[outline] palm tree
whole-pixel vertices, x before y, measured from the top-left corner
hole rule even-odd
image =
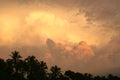
[[[20,62],[20,58],[22,58],[19,54],[19,52],[15,51],[11,53],[13,54],[11,55],[10,55],[12,59],[9,59],[12,61],[13,65],[13,69],[15,73],[18,73],[18,66],[19,68],[18,63]]]
[[[12,58],[7,60],[8,65],[8,69],[11,69],[10,73],[12,70],[11,77],[12,75],[12,80],[24,80],[25,78],[24,79],[23,68],[24,68],[23,65],[23,60],[20,59],[22,58],[18,51],[15,51],[11,53],[13,54],[9,56],[12,56],[10,57]]]
[[[36,56],[29,56],[25,59],[26,67],[26,75],[28,80],[37,80],[36,77],[37,79],[37,74],[38,70],[39,66],[38,68],[39,62],[35,57]]]
[[[52,66],[50,70],[51,70],[50,76],[50,80],[56,80],[60,79],[61,75],[62,75],[61,70],[61,68],[60,68],[55,65],[56,66]]]
[[[38,72],[40,76],[39,75],[40,80],[46,80],[47,78],[47,70],[48,68],[45,62],[44,61],[40,61],[39,64],[39,70],[38,68],[39,71]]]

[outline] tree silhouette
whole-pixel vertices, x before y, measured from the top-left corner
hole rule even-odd
[[[84,74],[84,79],[87,80],[92,80],[93,76],[91,74],[87,73]]]
[[[13,59],[9,59],[12,61],[12,65],[13,67],[14,73],[18,73],[19,68],[18,64],[19,66],[20,58],[22,58],[19,54],[19,52],[15,51],[13,52],[12,53],[11,58]]]
[[[52,66],[50,70],[51,70],[50,76],[50,80],[59,80],[62,74],[61,72],[61,68],[60,68],[55,65],[56,66]]]
[[[66,71],[63,73],[59,67],[57,66],[56,65],[51,67],[50,72],[48,70],[47,64],[43,61],[41,61],[37,60],[35,56],[28,56],[27,58],[23,59],[22,58],[20,54],[18,53],[20,52],[15,51],[10,55],[11,57],[12,58],[5,60],[0,58],[0,80],[120,80],[120,77],[112,75],[112,74],[107,75],[109,76],[94,76],[88,73],[82,74],[84,73],[75,72],[70,70]]]
[[[27,66],[26,67],[26,75],[28,80],[33,80],[33,79],[37,80],[37,76],[38,66],[39,62],[38,61],[35,57],[36,56],[28,56],[25,60]]]
[[[44,61],[40,61],[42,62],[39,62],[39,68],[38,72],[40,76],[40,80],[44,80],[48,79],[47,74],[47,70],[48,68],[45,62]]]
[[[0,58],[0,80],[5,80],[7,76],[4,75],[6,75],[6,71],[5,73],[6,69],[5,71],[6,67],[6,64],[4,60]]]
[[[20,80],[24,80],[24,75],[22,69],[23,71],[23,65],[22,67],[23,61],[20,59],[22,58],[20,54],[18,53],[20,52],[15,51],[11,53],[13,54],[9,56],[11,56],[11,59],[8,59],[9,65],[10,69],[11,67],[12,74],[11,72],[12,78],[13,80],[17,80],[15,79]]]
[[[34,57],[36,56],[29,56],[25,59],[26,65],[27,63],[26,69],[27,75],[26,73],[28,80],[34,80],[32,79],[36,80],[40,80],[38,79],[45,80],[47,79],[47,66],[45,62],[41,61],[40,62]]]
[[[70,79],[74,80],[75,78],[75,73],[73,71],[69,70],[65,72],[65,75],[69,77]]]

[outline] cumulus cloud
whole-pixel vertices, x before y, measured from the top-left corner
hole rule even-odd
[[[68,69],[72,68],[72,69],[76,68],[76,64],[78,64],[77,68],[81,66],[80,65],[83,63],[84,64],[90,60],[94,55],[94,53],[92,49],[86,44],[88,43],[83,42],[83,41],[78,44],[66,45],[60,44],[62,43],[57,43],[50,39],[47,39],[46,43],[47,45],[47,53],[44,54],[48,57],[45,57],[46,61],[51,63],[52,61],[52,64],[56,63],[58,65],[64,67],[64,69],[70,68]]]

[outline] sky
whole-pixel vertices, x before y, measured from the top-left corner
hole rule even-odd
[[[119,0],[0,0],[0,56],[1,58],[5,58],[9,57],[10,53],[15,50],[20,51],[21,55],[25,58],[29,55],[35,55],[39,60],[43,60],[47,62],[48,65],[56,65],[60,66],[63,70],[69,70],[77,71],[85,73],[86,72],[96,74],[106,74],[111,73],[116,75],[120,75],[120,72],[117,71],[120,69],[120,31],[120,20],[119,22],[120,16],[120,10],[119,6],[120,2]]]

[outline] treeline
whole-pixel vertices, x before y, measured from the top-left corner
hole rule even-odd
[[[56,65],[51,67],[49,71],[47,65],[44,61],[41,61],[37,60],[35,56],[29,56],[23,60],[20,54],[18,53],[20,52],[15,51],[10,55],[11,57],[12,58],[5,60],[0,58],[0,80],[120,80],[120,77],[114,76],[110,74],[107,76],[94,76],[88,73],[83,74],[78,72],[74,72],[70,70],[63,72],[60,70],[62,69],[57,66]]]

